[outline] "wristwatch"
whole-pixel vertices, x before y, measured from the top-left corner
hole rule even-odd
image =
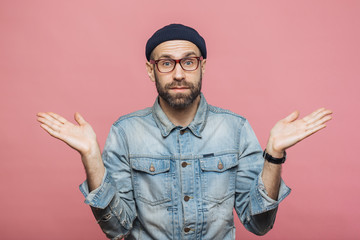
[[[263,158],[269,162],[276,164],[281,164],[285,162],[286,158],[286,151],[284,151],[284,154],[282,158],[275,158],[271,156],[271,155],[266,152],[266,148],[263,152]]]

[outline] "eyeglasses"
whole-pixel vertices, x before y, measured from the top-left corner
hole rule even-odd
[[[176,64],[179,63],[183,70],[188,71],[193,71],[197,69],[201,60],[203,60],[203,59],[202,55],[201,57],[189,57],[176,60],[168,58],[167,59],[151,60],[150,61],[151,64],[155,64],[159,72],[163,73],[167,73],[172,72],[175,68]]]

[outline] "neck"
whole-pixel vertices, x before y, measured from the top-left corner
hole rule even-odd
[[[194,101],[192,104],[187,107],[183,109],[176,109],[170,106],[160,97],[159,98],[159,102],[162,109],[170,121],[176,126],[180,126],[184,127],[189,125],[191,123],[195,116],[200,102],[200,94]]]

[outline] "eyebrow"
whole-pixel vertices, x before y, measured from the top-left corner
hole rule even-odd
[[[172,55],[168,54],[163,54],[159,56],[159,60],[161,58],[172,58]],[[183,58],[190,57],[188,56],[195,55],[196,57],[196,53],[193,51],[186,53]]]

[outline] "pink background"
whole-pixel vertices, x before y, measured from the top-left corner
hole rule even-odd
[[[112,123],[121,115],[152,105],[157,94],[153,83],[148,79],[145,69],[144,49],[146,41],[155,30],[167,24],[175,22],[193,26],[206,38],[208,50],[207,70],[203,80],[203,91],[209,103],[234,111],[249,119],[263,147],[265,146],[270,129],[277,121],[296,109],[301,110],[301,117],[324,105],[334,111],[334,118],[325,129],[288,151],[288,160],[284,167],[283,178],[293,190],[290,196],[281,204],[274,229],[260,239],[360,239],[359,221],[360,213],[359,203],[360,191],[359,179],[360,165],[358,155],[359,137],[360,1],[187,1],[96,1],[92,0],[54,1],[35,1],[1,0],[0,5],[0,134],[1,160],[0,239],[97,239],[105,239],[82,195],[78,189],[85,176],[79,155],[63,143],[52,138],[39,127],[36,117],[38,111],[54,111],[72,120],[74,112],[79,111],[94,127],[102,148]],[[237,239],[259,239],[244,229],[236,217]]]

